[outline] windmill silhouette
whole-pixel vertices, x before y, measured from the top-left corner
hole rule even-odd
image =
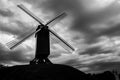
[[[56,33],[51,29],[48,27],[49,24],[59,18],[66,15],[66,13],[63,13],[59,15],[53,19],[49,21],[45,24],[43,24],[43,21],[32,13],[32,12],[27,9],[24,5],[21,4],[17,6],[21,9],[34,19],[38,22],[39,22],[40,25],[38,25],[37,29],[31,33],[25,36],[22,40],[18,41],[14,40],[10,41],[7,45],[10,49],[13,49],[23,42],[34,34],[35,34],[36,40],[36,48],[35,57],[31,62],[30,60],[30,64],[39,64],[44,63],[48,64],[46,63],[51,63],[51,62],[48,58],[48,57],[50,54],[50,33],[54,35],[55,36],[60,40],[66,45],[73,51],[75,50],[72,46],[63,39]]]

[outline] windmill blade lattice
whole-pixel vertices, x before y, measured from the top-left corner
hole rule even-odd
[[[5,44],[9,47],[8,48],[12,49],[12,45],[13,46],[20,41],[17,39],[15,39]]]
[[[34,34],[40,31],[42,29],[38,29],[40,30],[34,31],[30,34],[19,40],[17,39],[11,41],[6,44],[10,49],[13,49],[19,45],[23,42]],[[42,27],[41,26],[41,28],[42,28]]]

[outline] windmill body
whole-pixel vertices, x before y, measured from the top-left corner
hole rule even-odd
[[[48,57],[50,53],[50,35],[49,33],[53,34],[53,35],[59,39],[61,41],[68,47],[73,51],[75,50],[72,46],[63,39],[55,32],[51,29],[47,27],[49,26],[48,25],[54,21],[55,21],[61,17],[63,17],[67,14],[63,13],[61,14],[49,21],[45,24],[42,23],[44,23],[41,19],[36,16],[30,11],[25,7],[23,6],[25,5],[20,4],[22,5],[19,5],[17,6],[29,15],[38,22],[39,22],[40,26],[39,24],[36,30],[36,31],[33,32],[25,37],[21,40],[17,42],[16,41],[16,40],[11,41],[10,44],[8,42],[8,47],[11,49],[13,49],[20,44],[30,37],[34,34],[35,34],[36,38],[36,48],[35,57],[31,62],[30,60],[30,64],[34,64],[47,63],[51,63],[49,59],[48,58]]]
[[[35,34],[36,40],[36,48],[35,57],[31,62],[31,64],[35,64],[46,63],[51,63],[49,59],[48,58],[49,54],[50,56],[50,38],[49,33],[48,26],[41,27],[43,26],[41,25],[40,24],[36,30],[39,30],[40,28],[42,29]]]
[[[37,58],[41,58],[39,59],[44,58],[48,57],[49,53],[50,55],[50,48],[49,35],[49,30],[47,29],[48,27],[45,28],[44,26],[41,30],[42,31],[37,32],[36,35],[36,53],[35,57]],[[39,24],[38,28],[38,30],[40,26]],[[41,56],[42,54],[42,58]]]

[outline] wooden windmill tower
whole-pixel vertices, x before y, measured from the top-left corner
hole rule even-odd
[[[40,26],[39,24],[36,30],[36,31],[33,32],[27,35],[21,40],[17,42],[14,41],[16,40],[11,41],[9,45],[8,45],[10,49],[13,49],[23,42],[34,34],[35,34],[36,38],[36,48],[35,57],[31,62],[30,60],[30,64],[36,64],[47,63],[51,63],[49,59],[48,58],[48,57],[50,53],[50,38],[49,40],[50,35],[49,35],[50,33],[54,35],[55,36],[60,40],[66,45],[73,51],[75,50],[72,46],[63,39],[56,33],[48,27],[48,23],[49,24],[62,16],[66,15],[64,14],[66,13],[63,13],[59,15],[45,24],[41,23],[44,22],[39,18],[36,16],[30,11],[21,4],[22,5],[19,5],[17,6],[29,15],[38,22],[39,22]]]

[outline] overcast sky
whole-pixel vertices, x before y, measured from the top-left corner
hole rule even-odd
[[[7,46],[6,45],[8,42],[17,38],[18,41],[22,39],[26,34],[28,34],[31,29],[35,30],[37,27],[38,23],[24,12],[17,7],[18,4],[22,4],[26,7],[46,23],[46,22],[50,20],[60,13],[65,11],[68,15],[65,17],[60,21],[56,24],[49,27],[52,29],[73,46],[76,50],[76,51],[71,53],[63,49],[60,45],[62,44],[58,39],[57,43],[55,37],[51,35],[51,55],[49,56],[50,60],[54,63],[60,64],[64,64],[72,66],[82,71],[87,72],[100,72],[106,70],[117,68],[119,71],[120,59],[120,36],[119,38],[120,30],[120,1],[118,0],[0,0],[0,63],[2,64],[9,65],[13,65],[26,64],[31,60],[34,58],[35,50],[35,37],[33,36],[17,47],[13,50],[9,50]],[[65,48],[69,49],[65,46]]]

